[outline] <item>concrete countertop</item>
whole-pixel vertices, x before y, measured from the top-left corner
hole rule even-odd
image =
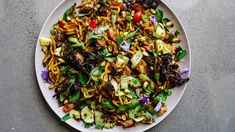
[[[149,130],[149,132],[157,131],[162,132],[235,132],[235,36],[235,1],[233,0],[173,0],[165,0],[173,9],[182,22],[188,34],[192,52],[192,63],[191,80],[182,99],[173,112],[163,121],[155,127]],[[34,52],[37,38],[40,30],[46,18],[61,0],[0,0],[0,98],[0,131],[3,132],[64,132],[75,131],[70,127],[60,122],[58,117],[52,112],[46,103],[40,91],[35,77],[34,64]]]

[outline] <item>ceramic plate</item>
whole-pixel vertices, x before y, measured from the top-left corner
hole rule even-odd
[[[35,57],[35,65],[37,78],[39,86],[44,97],[46,101],[54,112],[61,118],[66,114],[62,112],[62,108],[59,108],[58,105],[56,98],[53,98],[54,90],[49,90],[48,88],[48,84],[44,83],[42,79],[41,78],[41,72],[46,69],[42,66],[42,62],[44,55],[42,51],[41,52],[41,47],[38,40],[36,48]],[[149,125],[141,125],[136,127],[128,128],[116,127],[112,129],[103,129],[102,131],[106,132],[111,131],[133,132],[138,131],[144,131],[149,129],[156,125],[169,115],[169,113],[173,110],[180,100],[186,88],[187,83],[181,87],[173,89],[173,95],[169,96],[166,102],[168,106],[168,110],[163,116],[159,117],[155,117],[155,121],[153,124]],[[189,67],[190,69],[190,49],[188,41],[187,36],[181,23],[179,20],[170,8],[164,1],[160,2],[159,9],[160,9],[164,12],[164,16],[170,18],[170,19],[174,24],[175,25],[173,30],[178,29],[181,34],[180,35],[181,40],[181,45],[184,49],[188,51],[188,54],[180,64],[183,67]],[[50,29],[52,25],[58,21],[58,18],[62,18],[64,11],[69,7],[75,2],[80,5],[81,1],[82,0],[63,0],[52,12],[47,19],[44,24],[41,30],[39,37],[49,37],[50,35]],[[82,121],[77,121],[73,119],[69,119],[69,120],[65,122],[70,125],[72,127],[78,130],[83,131],[87,131],[91,132],[100,131],[100,130],[93,128],[86,129],[82,123]],[[185,76],[189,76],[188,72]]]

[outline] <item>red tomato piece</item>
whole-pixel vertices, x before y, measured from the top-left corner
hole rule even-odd
[[[138,12],[136,12],[134,16],[134,22],[139,22],[141,20],[142,16],[142,12],[140,11]]]
[[[89,24],[89,25],[91,28],[95,28],[96,26],[96,21],[95,20],[91,20]]]
[[[63,108],[63,111],[66,113],[72,110],[75,106],[73,103],[67,103],[69,104],[65,104]]]
[[[63,27],[67,24],[64,20],[60,20],[62,21],[59,21],[59,27],[61,28],[65,28]]]
[[[145,45],[142,47],[146,50],[144,51],[148,51],[148,47],[149,46]]]

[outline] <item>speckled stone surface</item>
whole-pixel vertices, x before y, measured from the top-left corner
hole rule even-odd
[[[230,0],[165,0],[173,9],[182,22],[188,34],[192,52],[192,65],[191,80],[182,99],[173,112],[163,121],[155,127],[149,130],[149,132],[157,131],[160,132],[235,132],[235,38],[235,0]],[[46,18],[61,0],[0,0],[0,98],[0,131],[3,132],[64,132],[75,131],[74,129],[60,122],[58,118],[50,109],[43,98],[36,81],[34,67],[34,52],[37,38],[41,28]]]

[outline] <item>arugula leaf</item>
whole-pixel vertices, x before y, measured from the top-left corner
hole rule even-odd
[[[88,81],[86,77],[84,75],[80,74],[79,75],[79,82],[83,85],[87,84],[87,80]]]
[[[103,104],[105,108],[113,110],[116,109],[115,105],[113,105],[113,103],[106,99],[104,99],[103,101],[102,99],[102,104]]]
[[[102,39],[104,36],[104,34],[96,34],[98,35],[93,34],[89,34],[88,38],[91,39]]]
[[[64,122],[71,118],[68,112],[66,115],[61,118],[61,121]]]
[[[141,33],[138,31],[139,29],[136,30],[136,31],[128,33],[125,38],[125,40],[127,40],[132,38],[136,35]]]
[[[162,21],[163,17],[163,12],[161,10],[157,10],[155,15],[158,20],[161,21]]]
[[[121,37],[119,36],[117,36],[116,39],[119,46],[121,45],[123,41]]]

